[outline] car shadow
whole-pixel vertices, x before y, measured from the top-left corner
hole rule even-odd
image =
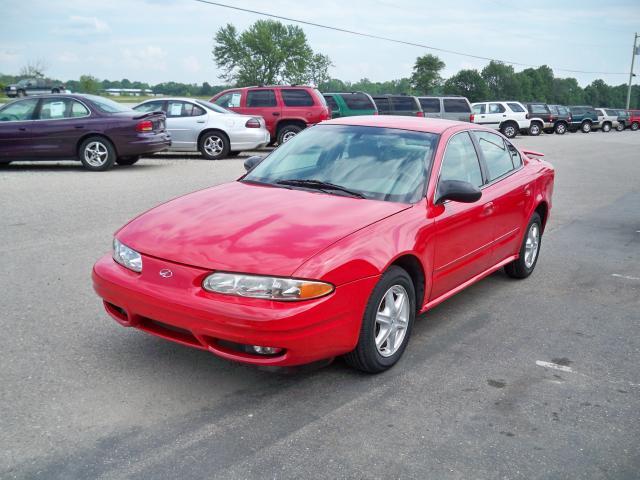
[[[0,164],[0,172],[23,171],[63,172],[72,171],[83,171],[89,173],[97,173],[91,172],[85,169],[80,162],[66,161],[16,161],[9,164]],[[139,162],[134,165],[128,166],[121,166],[116,164],[113,168],[107,171],[124,171],[133,169],[137,170],[141,168],[148,170],[162,168],[162,165]]]

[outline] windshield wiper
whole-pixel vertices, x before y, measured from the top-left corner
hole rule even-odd
[[[358,198],[366,198],[366,196],[361,193],[339,185],[314,179],[283,179],[274,183],[281,185],[286,185],[297,186],[324,191],[330,190],[343,192]]]

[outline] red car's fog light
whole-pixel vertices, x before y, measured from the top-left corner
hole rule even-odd
[[[262,355],[275,355],[281,353],[283,349],[282,348],[274,347],[269,347],[253,345],[252,347],[255,353]]]

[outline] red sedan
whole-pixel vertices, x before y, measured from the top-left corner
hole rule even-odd
[[[395,364],[406,348],[416,316],[502,267],[513,278],[526,278],[534,270],[551,205],[555,170],[534,152],[520,151],[499,133],[468,123],[405,117],[374,116],[337,119],[307,129],[263,159],[254,156],[244,164],[251,170],[237,181],[185,195],[146,212],[120,229],[115,236],[113,254],[102,258],[94,265],[93,283],[108,313],[120,323],[182,344],[209,351],[224,358],[258,365],[292,366],[344,355],[352,366],[368,372],[380,372]]]

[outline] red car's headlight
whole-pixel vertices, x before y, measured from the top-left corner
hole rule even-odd
[[[298,279],[262,276],[217,272],[206,277],[203,282],[203,288],[208,291],[223,294],[282,301],[301,301],[321,297],[330,293],[334,290],[334,285],[322,282]]]

